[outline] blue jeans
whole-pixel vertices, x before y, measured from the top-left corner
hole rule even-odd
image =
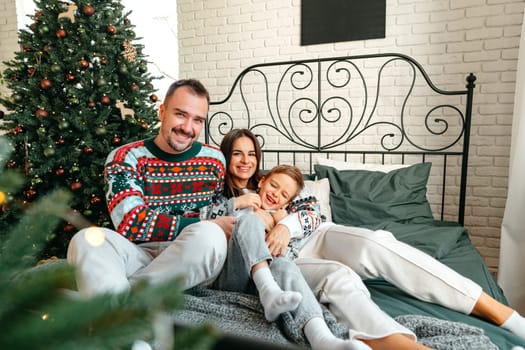
[[[297,309],[291,312],[297,323],[303,327],[312,317],[322,317],[322,309],[304,278],[300,270],[293,261],[285,257],[272,258],[265,241],[265,228],[263,222],[253,214],[246,214],[238,218],[229,243],[227,257],[223,269],[213,284],[213,288],[221,290],[257,294],[254,283],[250,276],[250,272],[253,266],[262,261],[267,260],[274,278],[282,290],[300,292],[303,298]]]

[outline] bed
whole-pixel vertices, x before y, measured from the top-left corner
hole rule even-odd
[[[261,143],[263,151],[262,167],[266,170],[279,163],[295,164],[303,170],[308,185],[321,202],[321,211],[327,220],[348,225],[381,228],[391,231],[398,239],[421,249],[481,285],[488,294],[505,303],[505,298],[479,253],[470,241],[467,229],[463,227],[467,197],[469,139],[476,77],[472,73],[460,79],[438,77],[444,89],[436,86],[420,64],[409,56],[394,53],[313,59],[257,64],[244,69],[224,92],[223,99],[211,102],[204,138],[205,143],[218,145],[224,134],[233,128],[243,127],[253,131]],[[248,339],[252,347],[263,346],[307,346],[300,333],[289,324],[285,314],[276,324],[267,324],[262,317],[257,300],[247,295],[196,289],[187,292],[187,308],[176,317],[181,324],[212,322],[228,335]],[[374,300],[384,310],[400,322],[444,320],[474,327],[474,340],[466,345],[460,341],[469,338],[467,333],[449,334],[445,344],[436,344],[433,348],[490,348],[488,344],[480,345],[477,330],[482,329],[489,343],[501,349],[509,349],[515,345],[525,346],[524,341],[501,329],[479,319],[414,299],[383,280],[365,280]],[[344,328],[325,310],[325,316],[336,333],[344,335]],[[434,334],[417,334],[431,345]],[[370,178],[381,178],[379,187]]]

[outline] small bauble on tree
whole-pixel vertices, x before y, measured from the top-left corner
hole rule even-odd
[[[94,14],[95,10],[92,5],[87,4],[82,7],[82,13],[88,16],[92,16]]]
[[[52,87],[52,83],[49,79],[45,78],[40,81],[40,87],[45,90],[50,88]]]
[[[58,38],[65,38],[67,36],[67,32],[62,28],[59,28],[56,32],[57,39]]]

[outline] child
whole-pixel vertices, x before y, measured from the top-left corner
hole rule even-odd
[[[313,349],[370,349],[367,345],[357,340],[345,340],[335,337],[330,331],[323,318],[320,306],[297,266],[288,256],[294,254],[280,254],[285,256],[273,258],[265,241],[265,231],[287,215],[285,208],[304,186],[303,176],[297,167],[286,165],[280,165],[273,168],[259,181],[257,193],[248,193],[238,197],[220,200],[213,206],[201,211],[201,216],[210,219],[218,215],[239,215],[229,243],[227,260],[222,271],[212,286],[217,289],[253,293],[257,290],[267,321],[274,321],[281,313],[291,311],[298,323],[302,325],[305,335]]]

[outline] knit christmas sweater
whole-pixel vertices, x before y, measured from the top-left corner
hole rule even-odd
[[[169,154],[157,147],[152,138],[124,145],[114,150],[108,155],[105,166],[105,189],[108,208],[113,224],[117,231],[131,241],[137,242],[158,241],[169,241],[175,239],[184,227],[199,221],[199,209],[211,204],[222,191],[224,182],[225,168],[225,158],[218,148],[197,142],[188,150],[181,154]]]

